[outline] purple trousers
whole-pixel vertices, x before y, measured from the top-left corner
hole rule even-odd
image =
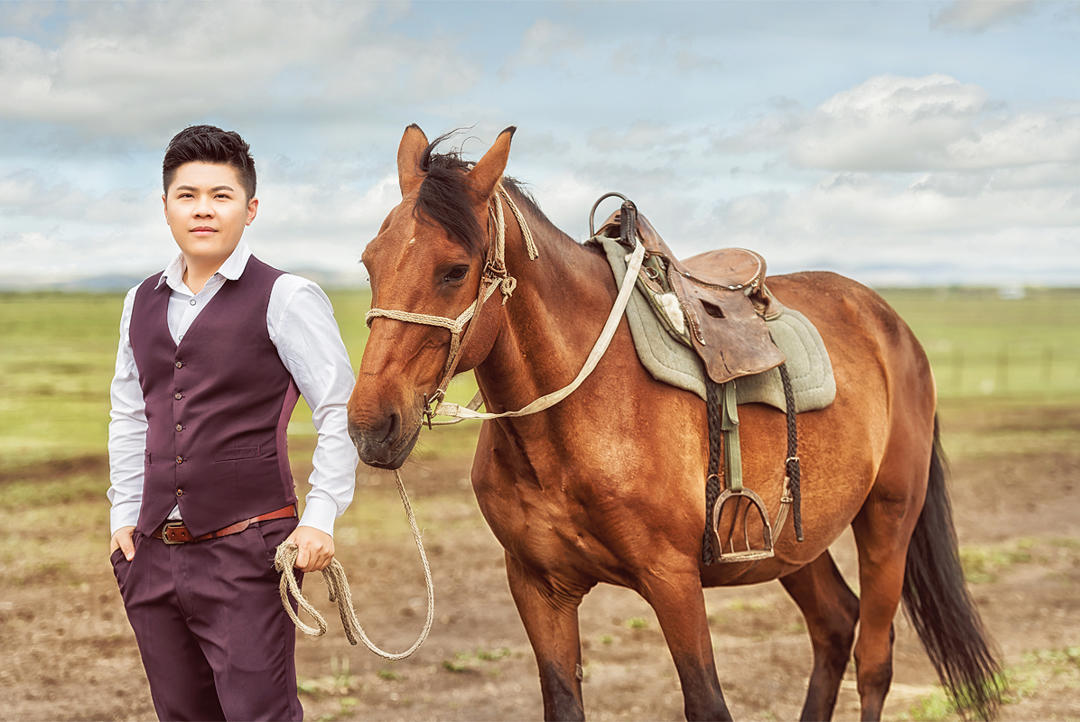
[[[294,655],[295,627],[282,607],[273,560],[276,547],[296,527],[296,518],[257,522],[241,533],[205,541],[174,545],[135,533],[136,554],[129,563],[118,549],[110,557],[131,626],[135,634],[158,717],[163,720],[301,720],[304,714],[297,695]]]

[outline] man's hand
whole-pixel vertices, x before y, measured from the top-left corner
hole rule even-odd
[[[120,528],[112,535],[110,545],[109,552],[110,556],[118,547],[122,550],[125,557],[128,561],[131,561],[135,553],[133,541],[133,536],[134,526],[125,526]]]
[[[299,552],[294,567],[304,572],[320,571],[326,568],[335,555],[333,536],[312,527],[304,526],[298,526],[285,541],[298,545]]]

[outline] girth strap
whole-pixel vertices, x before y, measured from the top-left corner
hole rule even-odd
[[[785,394],[787,437],[787,456],[785,462],[785,497],[790,496],[793,513],[793,524],[796,537],[799,542],[804,541],[801,516],[801,471],[798,453],[798,438],[794,396],[788,371],[785,363],[778,366]]]

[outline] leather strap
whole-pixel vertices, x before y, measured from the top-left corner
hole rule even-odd
[[[296,505],[290,504],[282,508],[235,523],[213,532],[194,537],[187,528],[182,521],[165,522],[152,534],[152,538],[161,539],[167,544],[177,544],[202,541],[226,536],[242,532],[248,528],[252,523],[292,517],[297,517]]]

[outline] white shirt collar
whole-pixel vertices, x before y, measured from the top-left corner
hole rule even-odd
[[[252,252],[245,242],[241,239],[229,257],[224,261],[214,275],[219,275],[228,280],[235,280],[239,279],[247,264]],[[177,291],[186,291],[183,279],[187,268],[183,253],[179,253],[164,270],[155,286],[155,290],[167,282],[170,288]]]

